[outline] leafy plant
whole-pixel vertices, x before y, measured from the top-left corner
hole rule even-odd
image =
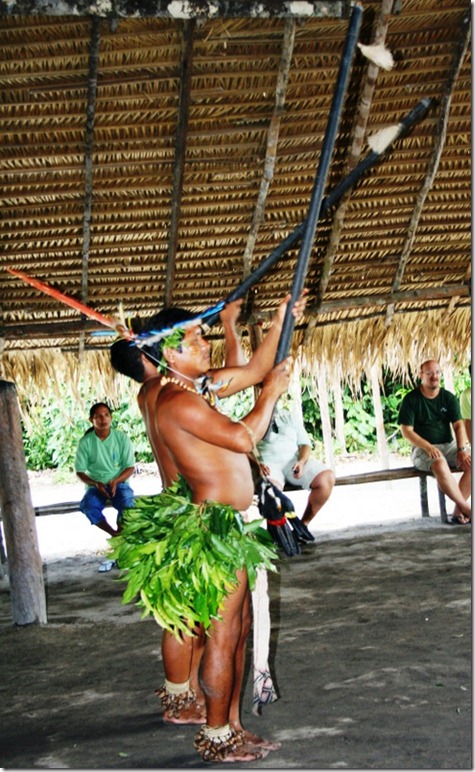
[[[261,527],[261,519],[244,524],[239,513],[231,507],[214,502],[206,502],[200,505],[192,503],[187,484],[181,479],[158,495],[136,498],[134,508],[125,510],[120,534],[110,539],[112,547],[111,559],[116,560],[126,575],[120,578],[128,584],[122,598],[124,603],[134,601],[145,610],[143,616],[152,615],[160,626],[172,633],[179,639],[181,633],[192,635],[192,628],[197,623],[202,623],[205,630],[209,629],[215,619],[219,619],[225,595],[237,585],[236,570],[246,568],[251,589],[255,586],[257,567],[275,570],[274,561],[277,553],[268,532]]]

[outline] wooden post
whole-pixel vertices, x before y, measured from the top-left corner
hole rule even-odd
[[[451,363],[445,362],[442,367],[444,387],[450,392],[455,393],[453,374],[453,368]]]
[[[335,466],[333,447],[329,406],[327,384],[326,364],[322,363],[316,366],[316,371],[320,410],[322,425],[322,430],[325,453],[325,461],[333,470]]]
[[[370,376],[376,424],[378,451],[381,462],[383,468],[389,469],[389,453],[385,431],[383,414],[379,383],[379,367],[375,364],[371,367]]]
[[[47,622],[45,592],[41,557],[39,551],[34,513],[28,479],[22,438],[19,408],[14,384],[1,380],[0,385],[0,433],[2,440],[0,447],[0,477],[3,481],[0,487],[0,505],[2,513],[7,551],[13,621],[16,625],[42,624]]]
[[[343,455],[347,454],[346,440],[344,429],[344,413],[342,393],[341,383],[338,379],[333,386],[333,391],[335,415],[335,436],[341,447]]]

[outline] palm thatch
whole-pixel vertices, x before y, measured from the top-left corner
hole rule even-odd
[[[72,15],[47,14],[35,0],[0,2],[1,170],[0,336],[3,340],[3,376],[19,383],[61,375],[73,385],[81,371],[107,372],[107,338],[95,336],[98,326],[10,275],[4,268],[15,267],[112,316],[121,303],[127,315],[151,316],[164,302],[199,311],[223,299],[305,219],[320,156],[351,9],[350,3],[252,3],[228,2],[226,15],[218,3],[167,4],[135,2],[133,16],[125,0],[112,4],[64,1]],[[376,362],[403,373],[428,356],[465,362],[470,352],[471,98],[470,10],[465,0],[370,0],[364,3],[359,42],[386,47],[395,62],[387,71],[356,51],[327,185],[329,193],[371,150],[370,137],[382,129],[396,126],[423,99],[430,100],[430,109],[408,134],[399,137],[343,198],[334,204],[318,222],[306,282],[310,294],[307,315],[294,331],[294,350],[309,374],[324,360],[332,376],[355,381]],[[292,283],[299,243],[293,245],[248,296],[242,321],[246,346],[256,323],[264,324]],[[288,6],[305,7],[306,16],[291,15]],[[168,7],[181,6],[181,18],[171,18]]]

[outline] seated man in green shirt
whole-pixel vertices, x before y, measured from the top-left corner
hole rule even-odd
[[[471,522],[471,504],[467,502],[471,492],[471,455],[467,435],[458,400],[455,395],[440,386],[441,369],[436,359],[423,362],[420,371],[420,386],[410,392],[404,397],[400,407],[398,419],[403,436],[413,445],[411,457],[414,466],[418,469],[431,472],[435,477],[440,488],[455,504],[451,524],[465,524]],[[462,472],[458,485],[451,471],[451,467]]]
[[[91,407],[89,416],[92,426],[79,441],[76,455],[75,468],[78,477],[86,484],[87,488],[80,504],[80,509],[93,524],[112,536],[118,535],[123,509],[134,506],[134,493],[127,480],[133,475],[135,468],[135,459],[132,444],[125,433],[112,427],[112,412],[106,403],[97,403]],[[103,513],[105,506],[110,504],[117,509],[117,528],[111,527]]]

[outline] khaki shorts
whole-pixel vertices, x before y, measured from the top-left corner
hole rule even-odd
[[[430,472],[435,459],[429,457],[429,456],[422,448],[414,447],[411,454],[411,459],[414,467],[422,471]],[[455,441],[448,443],[434,444],[435,447],[439,448],[446,459],[451,468],[458,469],[457,456],[457,445]],[[466,450],[470,453],[470,448]]]
[[[297,456],[295,459],[282,468],[274,464],[267,464],[270,470],[269,478],[278,483],[283,489],[285,482],[303,489],[309,489],[312,482],[315,477],[322,472],[330,469],[330,467],[312,457],[308,459],[303,469],[302,477],[298,479],[292,474],[292,470],[297,460]]]

